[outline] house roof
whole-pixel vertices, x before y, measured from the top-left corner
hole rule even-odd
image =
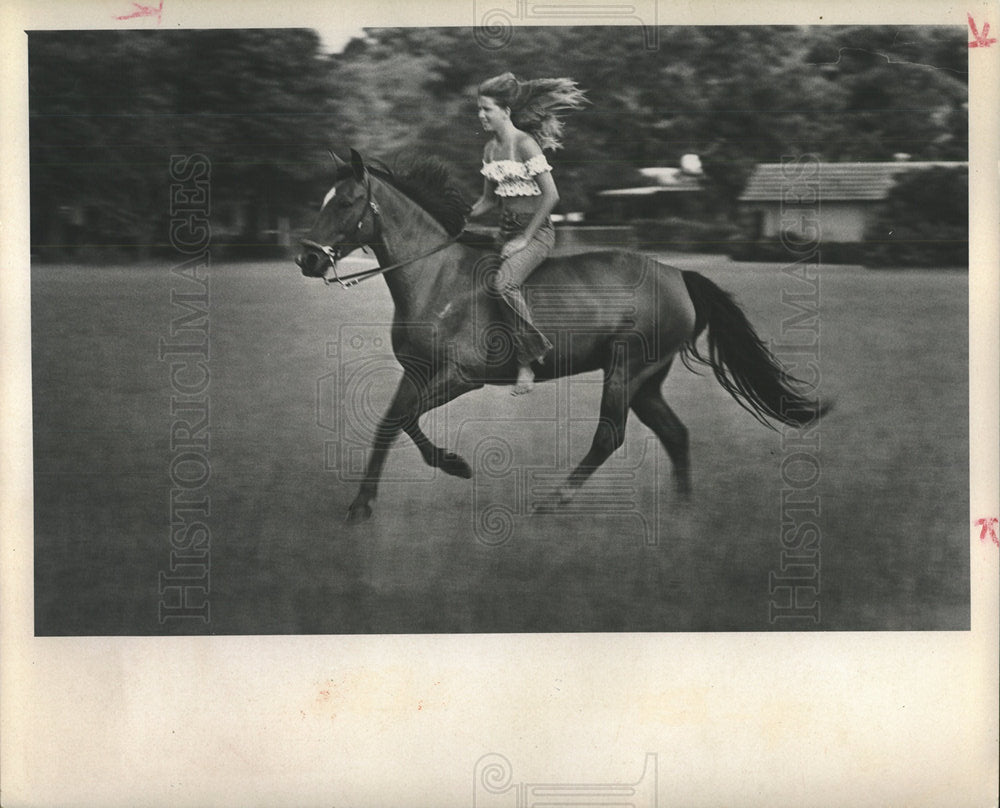
[[[900,162],[794,164],[791,168],[785,164],[758,164],[740,198],[740,202],[765,201],[781,201],[794,189],[803,191],[807,185],[818,185],[818,195],[821,200],[880,200],[886,198],[898,174],[908,171],[937,167],[953,167],[968,166],[963,162]]]

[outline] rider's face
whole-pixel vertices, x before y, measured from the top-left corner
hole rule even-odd
[[[497,131],[501,125],[509,116],[507,108],[499,106],[494,99],[484,96],[480,96],[478,100],[478,117],[482,126],[485,131]]]

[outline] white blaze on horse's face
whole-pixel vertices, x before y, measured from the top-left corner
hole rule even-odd
[[[336,194],[336,185],[332,186],[325,196],[321,205],[321,213],[331,199],[333,199]]]
[[[307,236],[309,241],[337,249],[340,258],[345,256],[362,245],[370,232],[374,232],[372,218],[365,215],[366,187],[349,178],[343,178],[334,183],[325,195],[313,226]]]

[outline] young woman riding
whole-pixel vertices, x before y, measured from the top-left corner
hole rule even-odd
[[[562,123],[556,115],[562,111],[580,108],[585,102],[584,94],[571,79],[564,78],[542,79],[521,82],[509,72],[484,81],[478,88],[478,116],[484,130],[493,135],[484,147],[482,172],[484,177],[483,192],[472,208],[469,218],[481,216],[500,204],[500,230],[498,240],[501,261],[499,271],[489,276],[489,288],[505,302],[504,313],[513,333],[518,364],[518,376],[511,393],[518,395],[532,391],[534,376],[530,362],[541,361],[553,345],[535,326],[520,287],[530,274],[551,252],[555,239],[550,214],[560,198],[543,150],[561,148]]]

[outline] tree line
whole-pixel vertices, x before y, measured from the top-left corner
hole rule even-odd
[[[590,106],[568,117],[565,147],[554,155],[564,211],[589,211],[597,190],[649,183],[637,170],[645,166],[675,166],[686,152],[700,155],[710,196],[719,216],[729,216],[754,164],[809,154],[831,161],[883,161],[902,151],[916,160],[967,160],[967,50],[964,31],[957,27],[664,27],[657,32],[657,49],[649,49],[639,27],[517,27],[506,46],[491,51],[470,28],[369,29],[336,54],[325,54],[315,31],[296,29],[255,30],[30,32],[29,85],[32,239],[36,253],[57,255],[89,244],[101,254],[113,249],[144,255],[165,249],[169,222],[169,162],[171,155],[205,154],[211,164],[212,219],[218,239],[251,244],[265,243],[281,218],[303,228],[330,179],[329,147],[387,159],[400,154],[433,156],[446,163],[471,200],[480,190],[479,162],[484,138],[475,116],[475,87],[485,78],[510,69],[521,77],[570,76],[588,91]]]

